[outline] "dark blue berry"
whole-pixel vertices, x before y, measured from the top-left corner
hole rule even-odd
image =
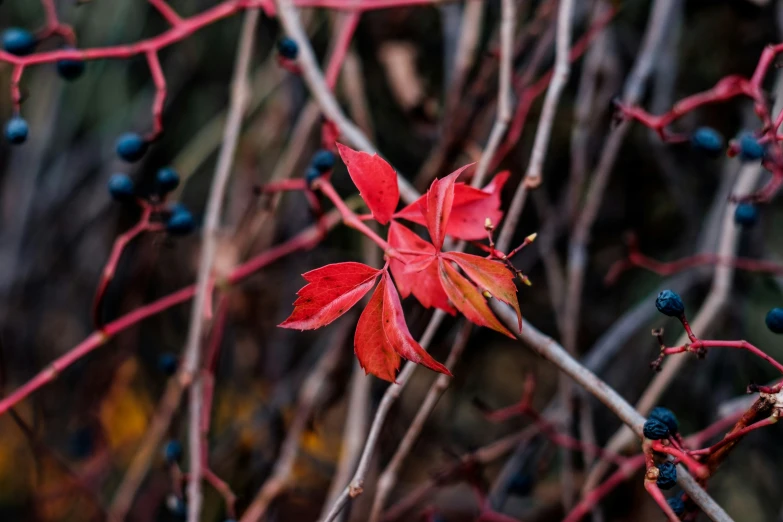
[[[649,419],[653,419],[661,422],[666,425],[670,433],[677,433],[679,429],[678,419],[672,411],[667,408],[661,407],[655,407],[649,414]]]
[[[172,376],[176,373],[178,366],[178,359],[176,355],[169,352],[167,352],[160,355],[158,359],[158,367],[161,372],[168,376]]]
[[[759,143],[757,139],[750,133],[744,133],[738,138],[739,150],[739,156],[742,161],[753,161],[761,159],[765,153],[765,146]]]
[[[532,490],[534,485],[534,481],[531,475],[526,473],[518,472],[513,477],[508,484],[508,492],[518,496],[528,496]]]
[[[84,458],[88,456],[93,452],[94,446],[94,438],[92,432],[89,428],[84,427],[80,428],[70,436],[69,445],[71,455],[76,458]]]
[[[672,510],[677,516],[681,516],[685,510],[685,504],[680,496],[667,499],[667,503]]]
[[[186,235],[192,232],[195,227],[194,219],[192,213],[183,206],[176,206],[166,224],[167,231],[171,234],[176,235]]]
[[[85,63],[83,60],[75,59],[63,59],[57,61],[56,66],[58,75],[65,80],[71,81],[80,78],[85,70]]]
[[[3,48],[6,52],[19,56],[27,55],[33,52],[37,43],[35,36],[31,32],[21,28],[9,28],[3,32],[2,38]]]
[[[777,334],[783,334],[783,308],[776,308],[771,309],[766,315],[765,322],[769,330]]]
[[[312,184],[315,180],[319,178],[323,173],[314,167],[309,167],[305,174],[305,179],[308,185]]]
[[[737,205],[734,215],[734,219],[735,223],[743,227],[752,227],[758,222],[759,216],[759,212],[757,206],[750,203],[742,203]]]
[[[120,201],[128,200],[135,195],[135,187],[134,183],[128,175],[119,173],[111,176],[108,183],[108,190],[113,199]]]
[[[684,305],[679,295],[675,292],[671,290],[665,290],[660,292],[656,299],[656,307],[659,312],[670,317],[678,317],[684,314]]]
[[[336,162],[335,154],[331,151],[322,148],[321,150],[317,151],[313,157],[311,163],[312,167],[323,173],[332,170]]]
[[[691,143],[693,147],[713,155],[719,154],[724,149],[724,139],[722,135],[714,129],[710,127],[700,127],[691,135]]]
[[[156,183],[160,192],[164,194],[173,191],[179,184],[180,178],[177,172],[172,167],[167,167],[159,170],[156,175]]]
[[[116,144],[116,152],[119,157],[125,161],[130,162],[135,162],[141,159],[147,151],[148,144],[141,136],[135,133],[126,133],[119,138]]]
[[[25,142],[29,133],[29,128],[27,122],[23,118],[16,116],[11,119],[6,123],[5,130],[5,137],[8,142],[15,145],[21,144]]]
[[[650,418],[643,424],[643,433],[646,439],[657,440],[668,437],[670,432],[669,427],[664,423],[658,419]]]
[[[164,457],[168,463],[175,463],[180,461],[182,457],[183,450],[181,445],[179,441],[175,440],[171,440],[166,443],[164,450]]]
[[[290,60],[294,60],[297,58],[299,49],[298,48],[298,44],[292,39],[288,37],[284,37],[277,42],[278,53],[283,57]]]
[[[170,512],[178,519],[183,520],[187,517],[187,506],[184,500],[174,495],[170,495],[167,499],[167,506]]]
[[[659,488],[663,490],[668,490],[675,486],[677,479],[677,475],[676,466],[670,460],[657,465],[659,473],[656,483]]]

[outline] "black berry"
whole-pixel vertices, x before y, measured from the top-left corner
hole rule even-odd
[[[176,440],[169,440],[164,449],[164,454],[165,460],[169,463],[175,463],[180,461],[182,457],[183,450],[181,444]]]
[[[660,292],[656,299],[656,307],[659,312],[670,317],[679,317],[683,315],[685,308],[680,296],[675,292],[671,290],[665,290]]]
[[[671,462],[667,461],[657,465],[659,473],[656,483],[659,488],[663,490],[668,490],[675,486],[677,479],[677,475],[676,466]]]
[[[195,227],[195,222],[192,213],[182,205],[178,205],[174,209],[166,224],[167,231],[173,235],[186,235],[192,232]]]
[[[75,59],[63,59],[57,61],[56,66],[58,75],[65,80],[70,81],[75,80],[82,76],[85,70],[85,63],[83,60]]]
[[[758,222],[759,216],[759,212],[757,206],[749,203],[741,203],[735,208],[734,219],[735,223],[743,227],[749,228],[753,226]]]
[[[723,136],[713,128],[709,127],[700,127],[691,135],[691,143],[694,148],[704,151],[711,155],[718,155],[723,149],[725,144]]]
[[[124,201],[132,198],[135,194],[135,187],[134,183],[128,175],[119,173],[111,176],[108,183],[108,189],[112,198],[118,201]]]
[[[148,143],[139,135],[135,133],[126,133],[119,138],[116,144],[116,154],[122,159],[127,162],[135,162],[141,159],[147,151]]]
[[[37,43],[35,36],[31,32],[21,28],[10,28],[3,32],[2,38],[3,48],[6,52],[19,56],[27,55],[33,52]]]
[[[312,167],[323,173],[332,170],[335,164],[336,158],[333,152],[322,148],[321,150],[317,151],[313,157],[311,163]]]
[[[159,170],[156,175],[156,183],[159,190],[163,195],[176,189],[180,182],[180,178],[177,172],[172,167],[167,167]]]
[[[643,432],[645,438],[652,440],[659,440],[668,437],[670,432],[669,427],[664,423],[658,419],[650,418],[644,423]]]
[[[298,44],[292,39],[288,37],[284,37],[277,42],[277,48],[278,52],[282,57],[290,60],[294,60],[297,58],[299,49],[298,48]]]
[[[649,418],[659,421],[666,425],[670,433],[677,433],[679,429],[678,420],[674,413],[667,408],[661,407],[656,407],[649,413]]]
[[[771,332],[778,334],[783,334],[783,308],[776,308],[771,309],[767,314],[765,320],[766,325]]]
[[[685,510],[685,504],[681,498],[678,496],[667,499],[668,504],[672,510],[677,516],[681,516]]]
[[[29,133],[29,129],[27,121],[17,115],[7,122],[5,128],[5,137],[8,142],[15,145],[21,144],[25,142]]]
[[[739,156],[742,161],[753,161],[761,159],[764,156],[766,149],[764,145],[760,144],[758,140],[750,133],[742,133],[738,139],[739,151]]]
[[[161,372],[168,376],[172,376],[176,373],[178,366],[178,359],[176,355],[170,352],[167,352],[160,355],[158,359],[158,367]]]

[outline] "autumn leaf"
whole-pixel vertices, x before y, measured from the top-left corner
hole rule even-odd
[[[522,329],[522,318],[517,297],[517,290],[514,280],[514,275],[502,262],[460,252],[443,253],[441,257],[455,262],[478,287],[487,291],[494,297],[507,304],[513,308],[517,314],[519,331]]]
[[[471,240],[478,240],[486,238],[487,234],[484,225],[487,219],[497,226],[504,214],[500,209],[500,198],[503,187],[509,176],[509,172],[505,171],[496,175],[490,183],[480,190],[460,182],[454,182],[452,206],[446,229],[446,234],[458,239]],[[404,219],[427,227],[425,195],[395,214],[394,218]]]
[[[330,323],[345,313],[353,306],[370,290],[381,271],[357,262],[343,262],[329,265],[307,272],[303,276],[308,283],[297,293],[298,297],[294,304],[294,310],[290,317],[280,324],[280,327],[303,330],[317,329]]]
[[[439,372],[451,376],[451,372],[446,367],[435,360],[413,339],[406,325],[399,297],[388,273],[384,272],[380,282],[373,293],[367,306],[360,316],[355,334],[354,345],[356,356],[365,372],[370,373],[382,379],[393,382],[400,363],[401,357]]]
[[[442,248],[446,233],[446,228],[449,221],[454,199],[454,185],[458,176],[472,164],[464,166],[443,178],[435,179],[430,188],[420,201],[419,206],[422,213],[433,244],[438,251]]]
[[[447,295],[456,308],[469,320],[478,325],[490,328],[510,337],[515,338],[498,320],[493,314],[481,292],[467,279],[451,266],[450,262],[440,258],[438,265],[440,281]]]
[[[398,204],[400,195],[395,171],[385,160],[376,154],[371,155],[365,152],[356,151],[338,142],[337,149],[346,166],[349,174],[374,217],[380,224],[387,224],[391,219]]]
[[[412,294],[426,308],[438,308],[452,315],[456,315],[456,310],[451,306],[439,280],[434,246],[421,238],[406,227],[392,220],[389,230],[388,237],[389,244],[399,251],[410,252],[418,252],[418,255],[401,254],[408,264],[394,258],[389,260],[389,265],[397,287],[401,295],[405,298]],[[411,268],[429,259],[427,265],[417,272],[412,272]]]

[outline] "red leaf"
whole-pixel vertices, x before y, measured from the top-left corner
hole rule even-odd
[[[518,318],[519,332],[522,328],[522,318],[517,297],[517,290],[514,280],[514,274],[506,265],[501,262],[473,255],[457,252],[450,252],[441,255],[445,258],[455,262],[478,287],[487,291],[496,298],[512,307],[516,313]]]
[[[443,178],[434,180],[430,188],[425,195],[425,199],[419,203],[419,207],[426,220],[425,222],[429,232],[433,244],[437,250],[441,249],[445,237],[454,199],[454,185],[457,177],[466,169],[473,164],[464,166]]]
[[[376,278],[381,271],[357,262],[335,263],[307,272],[303,276],[308,283],[297,293],[298,297],[294,304],[295,308],[291,316],[278,326],[282,327],[303,330],[314,329],[327,325],[345,313],[361,299],[372,287]]]
[[[383,302],[385,293],[386,279],[383,278],[373,293],[366,307],[361,314],[357,324],[354,340],[354,350],[360,365],[367,373],[371,373],[384,380],[394,382],[396,374],[400,364],[400,357],[394,350],[383,330]]]
[[[398,295],[387,272],[382,278],[372,296],[368,305],[362,313],[358,322],[354,340],[355,353],[364,371],[373,374],[382,379],[393,382],[401,357],[441,373],[451,376],[450,371],[431,357],[412,337],[406,325]]]
[[[456,311],[449,301],[439,281],[437,265],[434,261],[435,248],[406,227],[392,220],[389,230],[388,239],[389,244],[396,249],[400,250],[421,252],[420,256],[402,254],[406,261],[410,259],[411,264],[431,258],[433,262],[428,264],[422,271],[413,273],[408,272],[408,265],[396,259],[390,259],[389,264],[399,292],[403,297],[407,297],[412,293],[419,302],[426,308],[435,307],[454,315]]]
[[[376,220],[383,225],[390,221],[399,201],[399,190],[397,182],[397,176],[393,168],[382,158],[376,154],[371,155],[365,152],[356,151],[337,142],[337,149],[346,166],[350,176]]]
[[[498,320],[492,312],[480,291],[455,269],[451,265],[449,261],[440,260],[438,265],[440,280],[447,295],[456,308],[469,320],[475,324],[493,329],[510,337],[515,338]]]
[[[446,228],[446,234],[458,239],[471,240],[479,240],[488,237],[484,225],[487,218],[496,226],[501,220],[504,214],[500,209],[500,197],[502,189],[509,176],[509,172],[505,171],[496,175],[494,179],[481,191],[463,183],[455,183],[453,201],[451,212]],[[403,219],[426,226],[426,195],[396,213],[394,217]]]

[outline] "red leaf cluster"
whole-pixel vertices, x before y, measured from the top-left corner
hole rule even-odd
[[[368,293],[380,274],[380,280],[359,319],[354,340],[355,354],[366,372],[393,382],[402,358],[421,364],[435,371],[451,375],[447,368],[433,359],[412,337],[405,322],[399,295],[406,297],[412,294],[425,307],[436,307],[453,315],[458,311],[474,323],[514,337],[492,312],[486,299],[494,297],[515,309],[520,330],[523,324],[517,299],[514,273],[502,261],[464,253],[441,251],[446,236],[468,240],[482,239],[486,236],[485,221],[497,224],[503,216],[500,210],[500,192],[508,177],[508,172],[501,173],[482,191],[456,181],[459,175],[472,165],[466,166],[441,179],[437,179],[420,199],[395,214],[399,196],[395,170],[379,156],[355,151],[338,143],[338,149],[351,177],[375,219],[382,224],[390,223],[387,241],[398,253],[389,257],[387,266],[380,270],[355,262],[332,264],[304,274],[308,284],[299,291],[292,315],[279,326],[289,328],[314,329],[328,324],[346,312]],[[429,243],[395,220],[402,219],[425,226],[431,239]]]

